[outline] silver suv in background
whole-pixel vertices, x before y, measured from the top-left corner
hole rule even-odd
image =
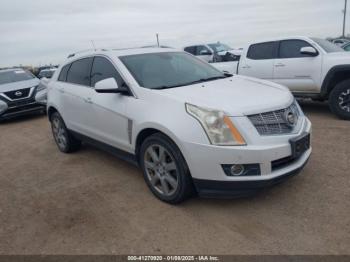
[[[0,121],[22,115],[30,114],[38,112],[45,112],[45,104],[39,103],[36,98],[40,95],[41,92],[47,92],[39,87],[39,79],[29,72],[20,68],[15,68],[13,69],[0,70]]]

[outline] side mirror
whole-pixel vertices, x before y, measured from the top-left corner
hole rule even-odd
[[[200,53],[200,55],[212,55],[212,52],[211,52],[207,50],[201,50]]]
[[[119,87],[117,81],[113,78],[108,78],[97,82],[94,87],[96,92],[101,93],[114,93],[129,94],[129,90],[124,86]]]
[[[313,47],[309,46],[310,47],[303,47],[300,49],[300,53],[303,54],[311,56],[317,56],[318,54],[317,50]]]

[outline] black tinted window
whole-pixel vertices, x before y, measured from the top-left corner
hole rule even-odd
[[[196,55],[201,55],[201,52],[208,54],[212,52],[205,46],[201,45],[202,46],[197,46],[196,51]]]
[[[249,49],[247,55],[248,58],[257,60],[266,59],[272,59],[276,58],[277,52],[277,42],[267,42],[265,43],[254,44],[249,47]]]
[[[67,78],[67,73],[69,69],[71,64],[67,64],[69,65],[66,65],[62,68],[59,76],[58,81],[63,81],[65,82]]]
[[[119,87],[120,85],[121,87],[124,83],[124,82],[119,74],[115,68],[109,60],[105,58],[101,57],[95,57],[94,59],[92,68],[91,73],[91,86],[95,86],[95,84],[99,81],[109,78],[113,77],[117,82]]]
[[[311,45],[305,41],[301,40],[285,40],[280,42],[279,54],[279,58],[292,58],[309,57],[309,55],[300,53],[300,49],[303,47],[310,47]]]
[[[191,47],[187,47],[183,50],[193,55],[195,55],[196,51],[196,47],[194,46],[189,46]]]
[[[83,85],[88,86],[90,86],[90,74],[93,58],[83,58],[85,59],[78,60],[72,63],[72,64],[68,72],[67,78],[67,82]]]

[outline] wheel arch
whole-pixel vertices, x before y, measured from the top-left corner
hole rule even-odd
[[[53,113],[58,112],[58,110],[53,106],[49,106],[47,110],[47,114],[49,121],[51,121],[51,117]]]
[[[330,93],[337,84],[345,80],[350,79],[350,65],[339,65],[332,67],[328,72],[325,77],[321,87],[321,97],[325,98],[329,98],[328,97]]]
[[[144,127],[138,131],[136,136],[135,137],[135,156],[137,161],[139,162],[140,152],[141,146],[143,142],[144,142],[146,138],[156,133],[160,133],[165,136],[176,145],[185,159],[186,159],[183,149],[180,142],[172,132],[163,127],[157,126],[151,126],[147,127]]]

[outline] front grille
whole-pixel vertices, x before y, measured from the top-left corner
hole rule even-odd
[[[39,109],[43,108],[43,106],[37,103],[33,102],[34,103],[26,104],[25,104],[21,106],[17,107],[9,108],[4,112],[4,116],[14,114],[14,113],[21,112],[33,109]]]
[[[300,113],[296,101],[292,105],[287,108],[279,110],[252,115],[248,116],[248,117],[257,130],[260,135],[271,135],[286,134],[294,132],[296,127],[299,120]],[[289,112],[293,112],[295,116],[295,124],[290,124],[285,116]]]
[[[23,99],[18,101],[9,101],[7,102],[9,110],[11,108],[15,108],[25,106],[29,104],[35,103],[36,101],[34,97],[30,97],[32,98]]]
[[[26,98],[29,96],[30,92],[30,89],[32,88],[24,88],[26,89],[21,89],[12,91],[4,92],[5,95],[9,98],[13,100],[18,99]]]

